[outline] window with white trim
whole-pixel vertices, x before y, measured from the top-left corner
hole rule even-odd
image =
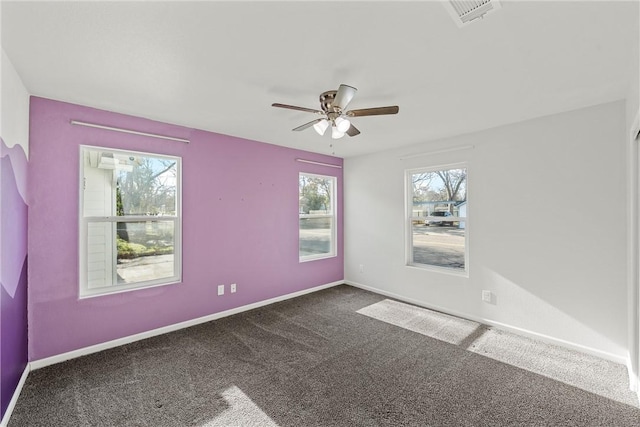
[[[299,173],[299,261],[308,261],[336,256],[336,206],[335,202],[336,184],[336,177],[303,173]]]
[[[443,167],[412,170],[406,172],[407,200],[407,232],[408,236],[407,255],[407,265],[429,267],[451,271],[466,272],[468,263],[467,236],[467,170],[464,164]]]
[[[89,146],[80,146],[80,161],[80,297],[87,297],[173,283],[181,282],[181,159],[177,157]]]

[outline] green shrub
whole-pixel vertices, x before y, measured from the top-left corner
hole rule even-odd
[[[156,247],[147,247],[141,244],[128,242],[120,238],[117,238],[118,259],[131,259],[144,256],[161,255],[170,254],[174,253],[174,249],[172,246]]]

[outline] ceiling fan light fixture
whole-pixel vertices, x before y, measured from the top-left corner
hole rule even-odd
[[[332,129],[332,138],[334,139],[338,139],[342,138],[345,134],[345,133],[340,131],[336,126],[333,126]]]
[[[351,125],[350,121],[341,117],[337,117],[335,120],[335,125],[338,131],[342,133],[344,133],[349,129]]]
[[[326,130],[329,126],[329,124],[328,120],[324,119],[319,122],[313,125],[313,127],[319,135],[323,136]]]
[[[343,84],[341,84],[337,90],[331,90],[321,93],[319,97],[320,105],[320,110],[279,103],[273,103],[272,106],[275,107],[312,113],[322,116],[292,129],[292,131],[302,131],[311,127],[320,135],[324,135],[330,126],[332,139],[340,139],[346,134],[350,137],[358,136],[361,133],[351,122],[350,118],[355,117],[398,114],[399,106],[394,106],[363,108],[352,110],[346,110],[347,105],[350,103],[357,91],[354,87]],[[484,1],[499,1],[497,0],[481,0]]]

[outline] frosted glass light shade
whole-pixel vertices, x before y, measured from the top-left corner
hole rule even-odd
[[[335,119],[335,123],[338,130],[343,133],[347,131],[350,127],[351,125],[350,121],[341,117],[339,117]]]
[[[329,126],[329,122],[325,119],[324,119],[319,122],[313,125],[313,127],[319,135],[323,135],[328,127]]]
[[[342,138],[345,134],[345,133],[340,131],[335,125],[333,128],[332,126],[332,137],[333,139],[337,139]]]

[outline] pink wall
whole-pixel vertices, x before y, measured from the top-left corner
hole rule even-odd
[[[343,280],[342,197],[342,170],[296,162],[297,157],[342,165],[341,159],[198,130],[190,129],[56,101],[32,97],[30,113],[29,209],[28,249],[29,263],[29,359],[35,360],[328,283]],[[183,169],[183,282],[179,284],[78,300],[78,188],[80,144],[94,145],[181,156]],[[338,257],[305,263],[298,263],[298,172],[309,172],[338,176]],[[71,119],[153,133],[189,138],[192,143],[187,144],[70,125]],[[218,283],[227,285],[227,293],[221,297],[215,296]],[[228,293],[229,283],[238,283],[238,293]]]

